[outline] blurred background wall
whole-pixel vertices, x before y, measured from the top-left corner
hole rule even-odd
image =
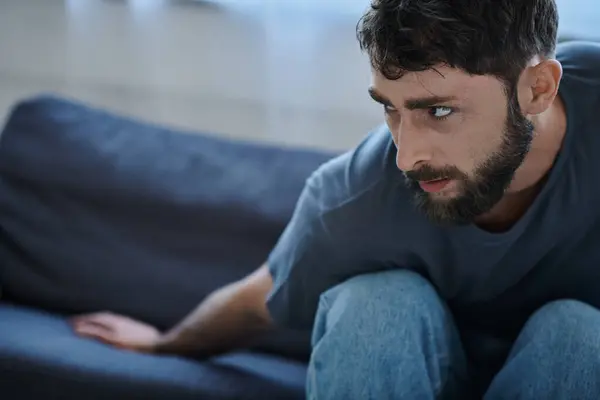
[[[355,25],[369,0],[0,0],[0,118],[4,118],[10,107],[18,99],[41,92],[58,93],[144,120],[197,131],[205,131],[229,137],[268,141],[280,144],[343,150],[355,144],[373,127],[381,122],[381,110],[368,98],[369,70],[367,60],[360,52],[355,37]],[[599,0],[560,0],[563,36],[594,36],[600,22]]]

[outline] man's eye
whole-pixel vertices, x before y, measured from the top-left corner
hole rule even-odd
[[[393,113],[397,110],[393,107],[388,105],[383,105],[384,111],[386,114]]]
[[[437,107],[432,107],[430,110],[430,114],[435,118],[441,120],[449,116],[453,113],[453,109],[449,107],[441,106],[435,106]]]

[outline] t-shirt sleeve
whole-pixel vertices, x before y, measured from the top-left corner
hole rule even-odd
[[[393,143],[387,129],[380,129],[371,134],[355,149],[330,161],[315,171],[307,181],[297,203],[292,218],[270,254],[267,261],[273,281],[273,288],[266,301],[271,315],[277,324],[294,329],[312,329],[321,294],[352,277],[364,273],[372,272],[380,268],[379,257],[379,241],[377,237],[360,233],[367,224],[373,229],[373,221],[382,221],[379,214],[386,206],[381,202],[388,197],[379,192],[383,178],[384,156],[391,154],[390,165],[395,166],[395,153],[389,151]],[[376,229],[382,228],[381,224],[377,223]]]
[[[345,231],[338,220],[335,224],[336,235],[330,230],[332,222],[328,218],[327,201],[335,185],[325,183],[321,172],[317,171],[308,179],[295,208],[292,218],[268,258],[268,264],[274,284],[273,289],[266,302],[272,317],[277,324],[296,329],[311,329],[321,293],[343,280],[344,274],[352,266],[344,264],[356,254],[342,243],[348,238],[339,232]]]

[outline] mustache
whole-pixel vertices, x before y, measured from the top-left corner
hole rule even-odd
[[[455,167],[449,166],[442,168],[435,168],[428,166],[423,166],[417,170],[405,171],[404,174],[406,178],[412,181],[431,181],[443,179],[465,179],[465,174],[463,173]]]

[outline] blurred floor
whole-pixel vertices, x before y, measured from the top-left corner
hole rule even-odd
[[[356,21],[365,5],[364,0],[354,1],[355,9],[343,13],[321,8],[317,10],[305,4],[320,0],[287,3],[268,1],[261,6],[248,7],[253,1],[240,1],[237,7],[211,7],[198,2],[145,0],[126,1],[78,0],[0,0],[0,117],[4,116],[10,105],[20,98],[43,91],[57,92],[126,114],[156,122],[194,130],[204,130],[228,136],[264,140],[285,144],[338,149],[345,149],[353,145],[371,128],[380,122],[381,110],[370,101],[366,91],[369,81],[367,61],[359,51],[354,32]],[[352,7],[336,7],[347,10]]]
[[[40,92],[55,92],[142,119],[197,131],[208,131],[230,137],[262,140],[284,144],[343,150],[355,144],[371,128],[381,121],[381,111],[369,98],[366,91],[369,81],[368,65],[355,40],[355,24],[369,0],[211,0],[226,6],[208,6],[201,0],[0,0],[0,119],[16,100]],[[589,11],[575,5],[595,4],[596,0],[562,0],[568,19],[578,14],[590,25],[596,24]],[[570,24],[578,30],[586,24]]]

